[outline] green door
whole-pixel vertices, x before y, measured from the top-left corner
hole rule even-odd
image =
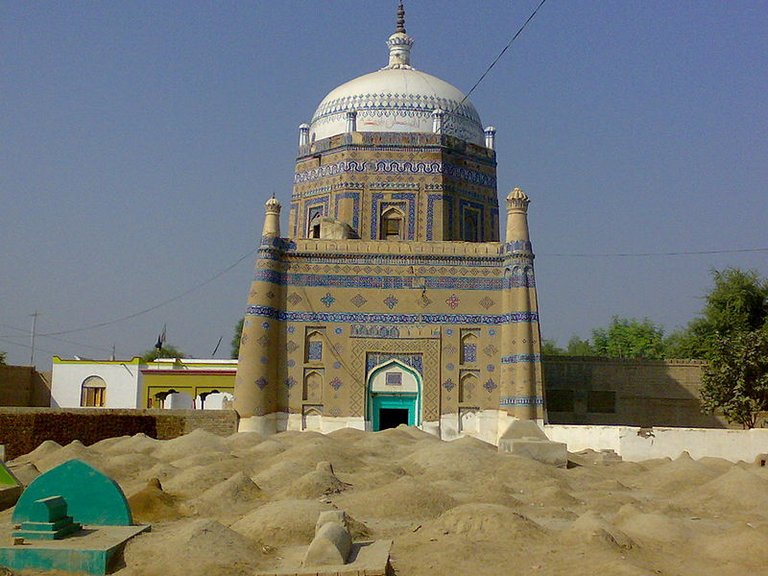
[[[417,398],[417,394],[373,394],[372,399],[372,425],[373,431],[377,431],[395,427],[400,424],[405,424],[412,426],[416,425]]]

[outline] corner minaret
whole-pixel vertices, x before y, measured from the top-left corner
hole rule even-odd
[[[254,277],[249,291],[247,314],[244,320],[235,385],[235,408],[240,418],[239,431],[253,430],[265,434],[275,433],[277,426],[278,398],[279,350],[278,343],[280,331],[279,311],[284,297],[281,279],[280,259],[282,252],[279,221],[281,206],[274,196],[265,203],[265,216],[261,242],[256,259]]]
[[[527,217],[529,198],[520,188],[514,188],[506,198],[507,219],[506,224],[506,242],[504,246],[504,273],[503,296],[505,321],[502,327],[501,377],[500,408],[515,418],[544,421],[544,406],[537,299],[533,263],[534,257],[530,240]]]

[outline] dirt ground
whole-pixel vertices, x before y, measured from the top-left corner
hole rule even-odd
[[[598,464],[589,454],[572,455],[569,469],[558,469],[507,454],[499,454],[495,447],[469,437],[447,443],[416,429],[406,427],[374,433],[345,429],[329,434],[288,432],[265,438],[250,432],[223,438],[200,430],[174,440],[158,441],[142,435],[110,439],[88,447],[76,442],[63,447],[50,442],[8,464],[23,482],[71,458],[83,459],[115,479],[127,494],[136,522],[152,523],[152,532],[135,537],[126,548],[118,576],[250,575],[294,561],[312,537],[319,512],[335,507],[347,511],[357,539],[393,539],[391,562],[398,576],[461,574],[506,576],[514,574],[586,576],[707,575],[735,576],[768,574],[768,468],[707,458],[696,461],[684,454],[676,460],[662,459],[633,463]],[[0,539],[10,539],[11,510],[0,513]]]

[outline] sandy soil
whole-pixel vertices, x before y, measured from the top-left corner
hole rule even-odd
[[[718,575],[768,574],[768,469],[714,459],[692,460],[689,456],[636,463],[596,464],[589,454],[572,455],[569,469],[557,469],[496,451],[495,447],[467,437],[448,444],[420,431],[403,427],[372,434],[348,429],[327,435],[287,432],[265,439],[251,432],[224,438],[200,431],[169,441],[157,441],[141,435],[106,440],[88,448],[77,442],[62,447],[50,441],[9,464],[24,482],[68,459],[79,457],[115,478],[128,496],[136,521],[152,523],[152,532],[135,538],[127,546],[119,576],[249,575],[293,561],[310,541],[319,512],[336,507],[352,516],[356,537],[393,539],[392,564],[399,576],[448,574],[503,575],[516,574],[585,576]],[[0,538],[9,537],[11,510],[0,513]]]

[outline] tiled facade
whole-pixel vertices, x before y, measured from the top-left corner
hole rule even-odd
[[[279,203],[273,199],[267,203],[263,235],[247,305],[236,381],[235,406],[241,416],[241,428],[270,432],[287,428],[329,431],[346,425],[375,430],[407,412],[409,421],[446,438],[469,433],[496,442],[510,418],[544,419],[538,315],[532,253],[527,224],[528,198],[516,188],[506,200],[507,242],[501,243],[494,142],[478,143],[484,131],[469,101],[465,117],[474,136],[468,141],[439,123],[445,114],[433,107],[425,112],[436,117],[433,133],[408,122],[413,106],[439,100],[443,95],[403,95],[402,121],[390,131],[355,123],[355,111],[347,110],[347,130],[311,141],[307,134],[327,133],[325,100],[311,126],[302,125],[286,239],[280,236]],[[388,68],[359,79],[376,90],[389,92],[387,82],[399,75],[420,74],[412,83],[426,75],[412,71],[407,55]],[[329,95],[346,102],[367,101],[358,95],[344,96],[344,85]],[[390,37],[390,44],[411,45],[403,30]]]

